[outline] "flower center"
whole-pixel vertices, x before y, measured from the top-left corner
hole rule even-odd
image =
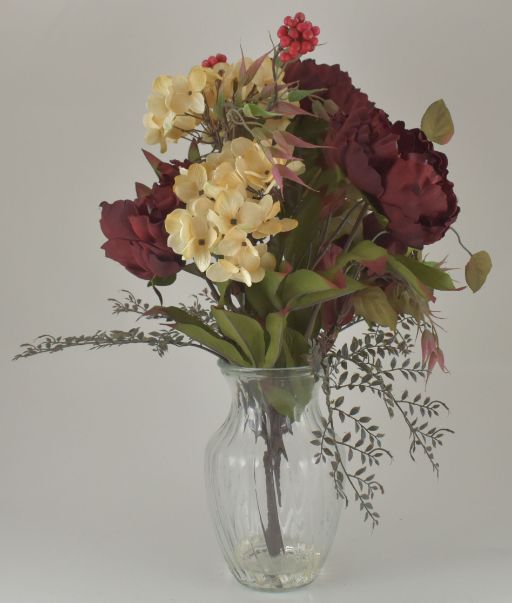
[[[193,93],[191,92],[193,91],[189,91],[188,94],[190,96],[192,96]]]
[[[230,221],[231,226],[232,225],[236,225],[237,224],[237,220],[236,218],[232,218]]]
[[[204,194],[204,189],[200,189],[198,192],[199,197],[200,196],[203,196]]]
[[[204,246],[206,242],[205,239],[199,239],[198,241],[198,245],[200,246]]]

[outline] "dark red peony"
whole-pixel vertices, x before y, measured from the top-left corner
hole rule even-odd
[[[337,66],[318,65],[312,60],[289,65],[286,75],[288,81],[298,81],[301,89],[326,88],[324,96],[337,103],[339,110],[332,120],[325,142],[327,146],[333,147],[325,151],[327,165],[339,165],[353,184],[368,195],[375,208],[389,219],[388,229],[396,242],[404,245],[421,248],[442,238],[459,213],[456,196],[453,191],[453,185],[447,178],[447,157],[436,150],[420,129],[407,130],[402,122],[391,123],[386,113],[373,105],[367,97],[352,85],[350,77]]]
[[[164,228],[165,216],[179,205],[179,201],[173,191],[174,178],[179,174],[179,162],[164,163],[149,153],[144,153],[159,177],[159,182],[154,184],[152,188],[136,183],[137,198],[133,200],[120,200],[113,203],[103,202],[100,223],[101,229],[108,240],[102,246],[106,256],[118,262],[134,275],[145,280],[150,280],[156,277],[167,278],[176,274],[182,268],[182,260],[167,245],[167,234]]]
[[[341,70],[339,65],[317,64],[313,59],[303,60],[286,65],[285,80],[288,83],[298,82],[298,87],[305,90],[320,89],[327,89],[323,92],[316,93],[321,97],[333,100],[343,112],[348,113],[354,105],[364,103],[372,105],[365,94],[353,86],[351,79],[348,73]],[[311,101],[308,97],[301,102],[302,107],[307,110],[311,110]]]

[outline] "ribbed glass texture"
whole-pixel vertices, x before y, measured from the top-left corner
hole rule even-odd
[[[320,449],[311,443],[313,431],[322,429],[319,401],[320,385],[309,367],[284,369],[244,369],[221,364],[221,369],[230,384],[232,403],[228,417],[208,443],[205,458],[206,484],[211,512],[221,550],[232,573],[243,584],[257,589],[276,591],[304,586],[316,578],[326,558],[336,531],[341,506],[336,494],[328,464],[314,462],[314,454]]]

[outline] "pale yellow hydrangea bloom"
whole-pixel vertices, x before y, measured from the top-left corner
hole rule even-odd
[[[226,257],[221,259],[209,267],[206,273],[208,278],[214,282],[224,282],[228,280],[233,280],[245,283],[248,286],[261,281],[264,277],[266,272],[275,270],[276,264],[275,258],[267,249],[267,244],[261,244],[254,246],[245,245],[236,255]]]
[[[193,259],[201,271],[207,271],[207,276],[216,282],[233,279],[250,285],[261,280],[266,270],[275,270],[275,260],[264,244],[254,242],[289,231],[297,226],[297,221],[289,218],[279,219],[280,203],[264,192],[275,186],[271,170],[278,160],[273,163],[269,147],[265,151],[260,144],[245,138],[238,138],[226,143],[221,152],[210,154],[204,162],[192,164],[188,169],[182,168],[174,183],[174,192],[187,207],[174,210],[167,218],[165,224],[169,236],[168,245],[185,259]],[[297,171],[303,165],[297,162]],[[214,257],[218,258],[218,262],[212,263]]]
[[[152,87],[152,93],[148,99],[147,104],[148,112],[144,115],[143,122],[146,129],[145,141],[149,144],[160,144],[161,153],[167,151],[167,140],[175,142],[198,124],[205,108],[205,100],[202,92],[207,82],[207,77],[205,71],[202,67],[193,67],[187,76],[158,76],[154,81]]]
[[[192,215],[189,211],[177,209],[167,216],[165,223],[166,230],[169,232],[168,244],[186,260],[193,260],[196,265],[201,272],[205,272],[211,263],[212,258],[211,251],[218,237],[218,233],[208,221],[205,216],[196,215]]]

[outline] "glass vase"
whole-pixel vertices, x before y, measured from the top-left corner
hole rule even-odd
[[[247,369],[220,363],[221,369],[229,384],[232,396],[231,408],[227,418],[208,443],[205,458],[206,485],[211,513],[220,547],[231,572],[240,583],[259,590],[277,591],[305,586],[316,578],[327,556],[337,528],[341,506],[335,491],[329,465],[315,462],[318,446],[311,443],[315,438],[313,431],[322,431],[321,412],[319,404],[321,389],[319,381],[309,367],[277,369]]]

